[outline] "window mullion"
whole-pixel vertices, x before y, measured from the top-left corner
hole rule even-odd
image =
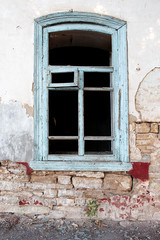
[[[84,154],[84,72],[80,71],[79,72],[79,83],[78,100],[78,133],[79,137],[78,144],[78,155],[83,156]]]

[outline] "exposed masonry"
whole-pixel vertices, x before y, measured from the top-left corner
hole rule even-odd
[[[31,214],[46,214],[51,217],[58,218],[87,218],[86,213],[87,202],[91,199],[97,199],[97,203],[100,204],[97,214],[97,218],[119,220],[155,220],[160,219],[160,153],[159,128],[158,123],[150,123],[135,123],[136,135],[136,146],[140,149],[141,153],[147,160],[147,162],[133,163],[133,170],[128,173],[122,172],[64,172],[42,171],[33,171],[27,167],[27,174],[26,171],[27,163],[22,164],[10,161],[2,161],[0,169],[0,212],[11,212]],[[148,162],[147,156],[149,156],[150,162]]]

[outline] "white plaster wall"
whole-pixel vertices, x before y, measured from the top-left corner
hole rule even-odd
[[[128,21],[128,56],[129,78],[129,89],[130,93],[129,106],[129,112],[138,117],[138,114],[135,109],[135,99],[134,97],[139,84],[146,74],[155,67],[160,66],[160,59],[159,55],[160,51],[160,0],[77,0],[10,0],[1,1],[0,16],[0,54],[1,58],[0,65],[0,96],[4,102],[15,100],[23,104],[28,103],[31,107],[33,104],[33,98],[32,87],[33,77],[34,55],[34,19],[47,14],[62,11],[67,11],[71,9],[75,11],[82,11],[99,13],[113,16]]]
[[[158,0],[75,0],[6,0],[4,1],[0,0],[1,5],[0,10],[0,55],[1,59],[0,64],[0,99],[3,104],[15,101],[21,104],[21,106],[33,106],[33,94],[32,90],[34,63],[34,19],[44,15],[56,12],[67,11],[71,9],[74,11],[81,11],[105,14],[127,21],[128,25],[128,60],[129,94],[129,113],[139,118],[139,114],[135,108],[135,97],[139,85],[148,72],[155,68],[160,66],[160,1]],[[30,129],[33,129],[33,125],[30,118]],[[4,127],[8,126],[9,122],[6,118],[4,118],[7,123]],[[29,133],[30,137],[32,135],[30,131]]]

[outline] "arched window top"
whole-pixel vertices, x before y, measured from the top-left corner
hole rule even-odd
[[[82,12],[74,12],[71,11],[67,12],[63,12],[51,14],[35,19],[35,22],[44,27],[52,25],[67,23],[86,23],[95,24],[111,28],[112,29],[117,30],[126,24],[126,22],[122,20],[109,16],[99,14]]]

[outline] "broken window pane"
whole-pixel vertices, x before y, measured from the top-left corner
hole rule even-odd
[[[74,73],[72,72],[66,72],[64,73],[52,73],[52,83],[73,83],[74,81]]]
[[[84,87],[110,87],[110,73],[98,72],[85,72],[84,75]]]
[[[95,141],[85,141],[85,154],[110,154],[111,152],[111,142],[110,140],[104,141],[97,141],[93,140]]]
[[[111,93],[106,91],[102,91],[98,92],[94,91],[85,91],[84,94],[84,130],[85,136],[111,136],[111,106],[110,108],[111,96],[110,98]]]
[[[76,140],[49,140],[49,154],[78,154],[78,141]]]
[[[49,136],[78,136],[78,91],[49,91]]]

